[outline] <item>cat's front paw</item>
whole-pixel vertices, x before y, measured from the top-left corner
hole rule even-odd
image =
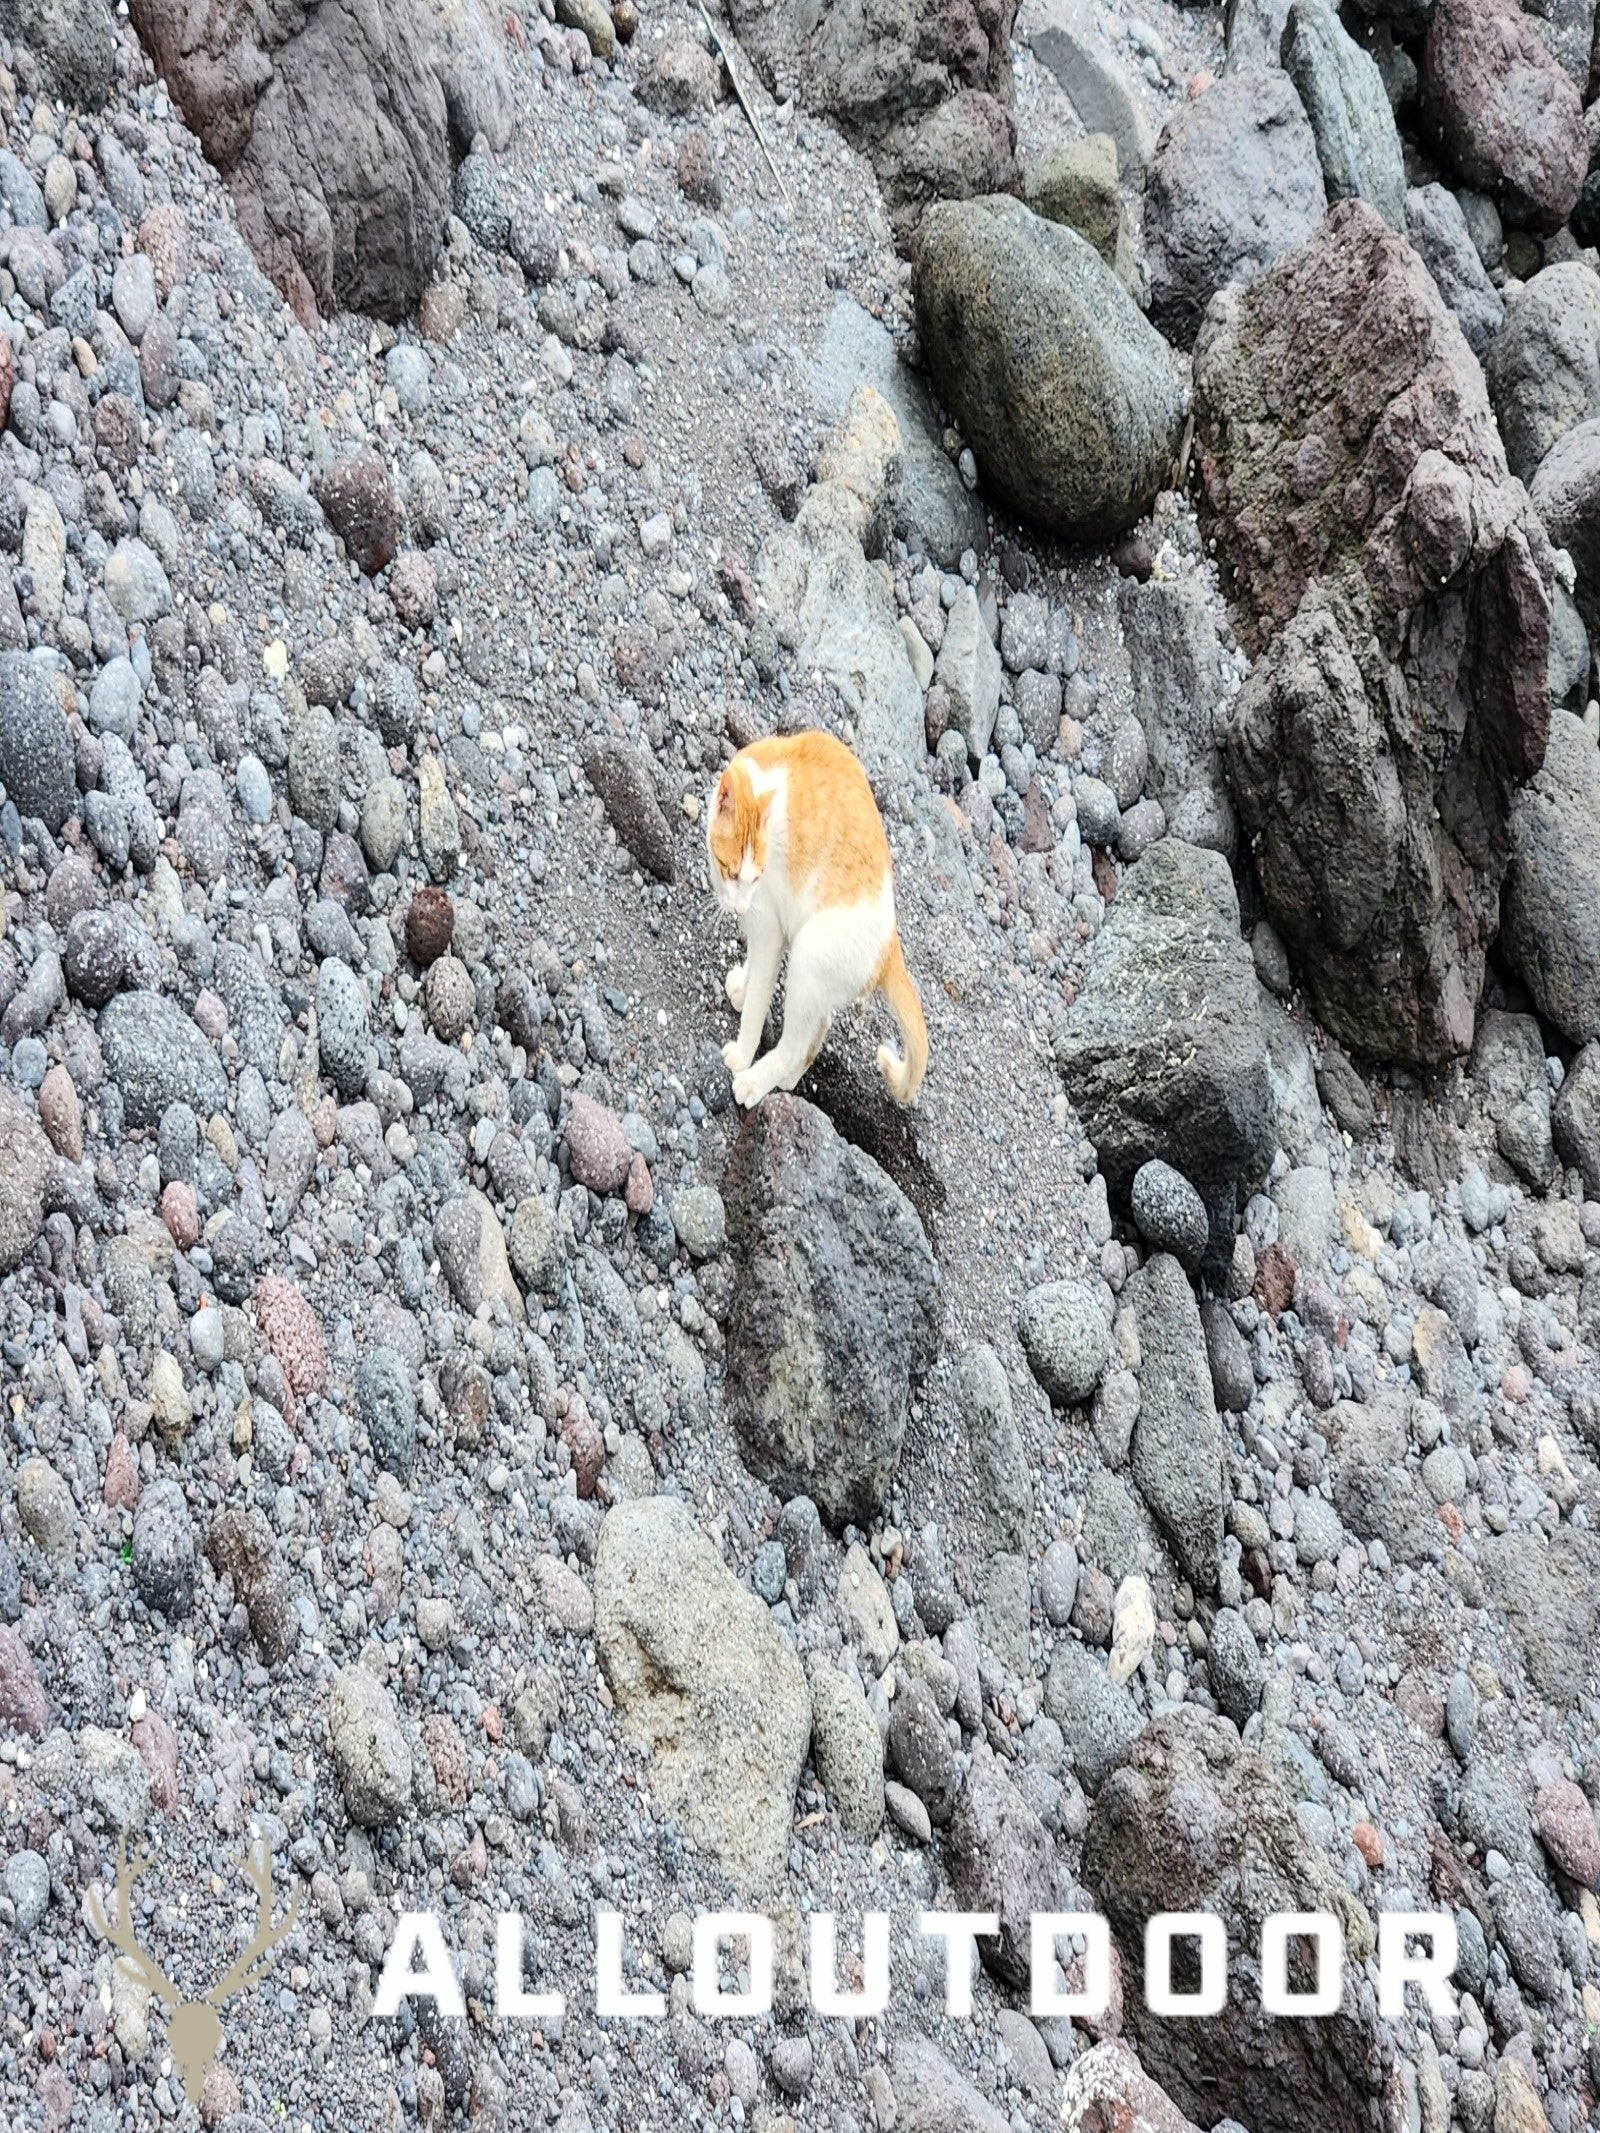
[[[735,1100],[742,1108],[752,1108],[766,1092],[764,1077],[753,1067],[733,1074],[732,1091]]]
[[[737,1040],[731,1040],[722,1047],[722,1058],[730,1074],[736,1077],[742,1076],[750,1064],[750,1059]]]
[[[730,968],[726,976],[725,987],[728,1000],[735,1010],[741,1010],[745,1000],[747,985],[747,966],[741,963]]]

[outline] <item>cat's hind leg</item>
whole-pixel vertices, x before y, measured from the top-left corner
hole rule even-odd
[[[747,963],[742,962],[728,969],[725,982],[726,995],[730,1003],[736,1011],[741,1010],[744,1003],[747,980]]]
[[[860,987],[852,982],[854,969],[842,969],[835,913],[809,921],[790,946],[786,983],[783,1030],[779,1043],[759,1061],[734,1075],[733,1092],[737,1103],[752,1107],[775,1088],[794,1089],[821,1047],[835,1012],[855,996]]]

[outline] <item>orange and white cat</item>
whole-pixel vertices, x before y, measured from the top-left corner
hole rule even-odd
[[[793,1089],[821,1050],[835,1013],[874,990],[881,991],[899,1027],[903,1054],[881,1045],[876,1056],[890,1093],[901,1103],[915,1103],[928,1060],[927,1030],[917,991],[906,966],[896,928],[890,851],[880,816],[862,764],[844,744],[820,730],[763,740],[738,752],[719,779],[706,816],[711,879],[719,902],[741,924],[747,958],[727,972],[726,995],[741,1017],[739,1035],[723,1049],[737,1103],[752,1107],[775,1088]],[[785,1009],[781,1041],[758,1062],[755,1056],[786,950]]]

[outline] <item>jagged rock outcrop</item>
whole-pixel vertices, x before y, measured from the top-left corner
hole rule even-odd
[[[1268,912],[1299,961],[1327,1029],[1358,1051],[1421,1065],[1439,1064],[1468,1049],[1507,863],[1515,792],[1542,764],[1548,727],[1551,547],[1523,491],[1510,477],[1479,367],[1421,260],[1363,201],[1338,204],[1313,238],[1250,287],[1218,297],[1196,347],[1196,413],[1204,531],[1215,542],[1242,639],[1257,662],[1238,697],[1226,739],[1231,775]]]

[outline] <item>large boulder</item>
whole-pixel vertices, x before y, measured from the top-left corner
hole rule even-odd
[[[1188,1704],[1149,1723],[1097,1794],[1084,1842],[1082,1876],[1109,1918],[1123,1964],[1125,2022],[1145,2067],[1181,2110],[1208,2125],[1224,2112],[1252,2126],[1316,2126],[1319,2133],[1379,2133],[1398,2120],[1400,2080],[1391,2036],[1380,2020],[1363,1966],[1373,1950],[1370,1924],[1317,1845],[1309,1842],[1275,1769],[1223,1717]],[[1228,1943],[1228,1998],[1223,2014],[1204,2023],[1164,2020],[1149,2013],[1144,1994],[1144,1928],[1149,1917],[1161,1912],[1209,1912],[1224,1919]],[[1265,1918],[1284,1912],[1326,1912],[1342,1922],[1346,1946],[1343,1996],[1337,2014],[1312,2021],[1282,2021],[1262,2012],[1259,1940]],[[1310,1989],[1310,1961],[1299,1943],[1288,1964],[1291,1989]],[[1180,1955],[1173,1968],[1180,1989],[1189,1989]]]
[[[1526,986],[1541,1014],[1577,1045],[1600,1036],[1600,751],[1581,721],[1563,710],[1551,711],[1549,744],[1542,769],[1518,797],[1512,820],[1513,855],[1501,901],[1501,954]]]
[[[1407,1461],[1407,1420],[1403,1399],[1388,1391],[1370,1404],[1342,1400],[1329,1410],[1324,1426],[1332,1452],[1332,1500],[1344,1525],[1364,1540],[1378,1539],[1403,1564],[1423,1561],[1440,1531],[1431,1499]]]
[[[1546,236],[1560,229],[1576,204],[1589,162],[1583,111],[1578,91],[1546,49],[1531,19],[1511,0],[1437,0],[1419,56],[1419,96],[1424,124],[1433,142],[1464,184],[1493,197],[1505,222]]]
[[[1174,1549],[1185,1577],[1202,1593],[1215,1591],[1221,1554],[1225,1485],[1223,1432],[1215,1404],[1205,1334],[1194,1295],[1180,1263],[1168,1253],[1155,1253],[1134,1273],[1123,1294],[1133,1316],[1139,1333],[1139,1408],[1131,1449],[1132,1474],[1141,1494]]]
[[[1074,231],[1034,215],[1021,201],[999,195],[932,207],[922,221],[915,252],[917,316],[925,355],[937,391],[971,444],[988,488],[1008,508],[1067,539],[1106,539],[1136,522],[1169,479],[1183,414],[1183,395],[1169,352],[1099,253]]]
[[[1398,131],[1377,63],[1348,36],[1329,0],[1292,0],[1281,41],[1282,62],[1305,107],[1315,140],[1329,200],[1360,198],[1367,200],[1391,228],[1404,232],[1406,177]]]
[[[1055,1032],[1055,1054],[1066,1087],[1112,1192],[1126,1196],[1141,1165],[1156,1156],[1178,1169],[1202,1194],[1211,1224],[1207,1268],[1224,1272],[1232,1255],[1237,1186],[1264,1173],[1274,1152],[1268,1067],[1250,951],[1240,936],[1237,895],[1228,865],[1218,854],[1169,837],[1157,841],[1125,875],[1093,948],[1087,978]]]
[[[741,1895],[759,1899],[781,1884],[786,1870],[795,1789],[811,1735],[811,1703],[802,1664],[765,1605],[740,1584],[677,1498],[655,1497],[623,1502],[609,1512],[601,1528],[595,1566],[595,1633],[599,1656],[626,1737],[651,1756],[651,1782],[656,1798],[695,1843],[712,1854]]]
[[[1544,458],[1566,433],[1600,415],[1600,278],[1580,260],[1563,261],[1541,271],[1510,300],[1485,364],[1488,382],[1511,473],[1530,483]]]
[[[779,1092],[751,1111],[733,1150],[723,1184],[730,1244],[738,1273],[726,1334],[727,1401],[747,1464],[781,1496],[809,1495],[832,1524],[867,1526],[882,1505],[897,1471],[911,1400],[937,1355],[942,1308],[937,1266],[915,1209],[872,1158],[839,1136],[824,1113],[797,1097]]]
[[[906,2128],[908,2133],[1010,2133],[1010,2121],[983,2098],[927,2037],[916,2031],[901,2031],[892,2047],[891,2066],[895,2116],[890,2122]]]
[[[130,0],[134,26],[208,157],[230,181],[239,227],[260,264],[308,326],[318,313],[342,307],[394,319],[413,309],[429,279],[452,203],[446,94],[428,58],[433,29],[418,0],[274,0],[246,13],[217,3],[197,11],[176,0]]]
[[[1508,1621],[1518,1643],[1529,1680],[1545,1700],[1563,1709],[1575,1707],[1580,1697],[1592,1692],[1594,1661],[1593,1630],[1595,1590],[1600,1586],[1600,1538],[1591,1532],[1564,1524],[1549,1541],[1537,1528],[1487,1536],[1482,1545],[1479,1560],[1489,1601]]]
[[[730,0],[729,16],[740,44],[777,98],[797,97],[807,108],[826,115],[874,164],[898,244],[906,249],[928,200],[1003,191],[1017,184],[1010,42],[1018,0]]]
[[[1181,101],[1163,130],[1148,175],[1144,223],[1152,321],[1168,339],[1183,347],[1192,346],[1207,304],[1217,289],[1231,281],[1252,282],[1271,262],[1300,245],[1320,223],[1328,204],[1315,138],[1292,82],[1278,69],[1225,75],[1198,96]]]
[[[1540,767],[1548,722],[1551,548],[1523,492],[1509,477],[1480,370],[1420,258],[1362,201],[1338,203],[1310,242],[1247,289],[1219,296],[1195,351],[1203,530],[1216,547],[1242,639],[1257,662],[1236,701],[1226,740],[1235,796],[1268,911],[1301,966],[1326,1029],[1360,1052],[1431,1066],[1467,1050],[1510,849],[1509,817],[1516,788]]]

